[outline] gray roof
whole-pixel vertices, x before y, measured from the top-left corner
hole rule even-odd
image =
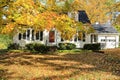
[[[92,25],[94,29],[95,29],[97,33],[118,33],[116,29],[110,24],[106,23],[107,24],[94,24]]]

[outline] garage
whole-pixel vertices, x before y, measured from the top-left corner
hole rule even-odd
[[[120,35],[117,31],[111,24],[112,23],[108,22],[103,24],[97,23],[99,24],[93,24],[93,28],[95,29],[96,33],[92,33],[95,35],[98,35],[97,39],[98,41],[96,42],[101,43],[101,48],[104,49],[115,48],[119,47],[119,35]]]
[[[99,37],[100,39],[100,43],[103,43],[104,44],[104,48],[116,48],[116,37],[112,36],[110,37],[106,36],[104,37]]]

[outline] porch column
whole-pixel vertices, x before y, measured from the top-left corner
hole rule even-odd
[[[30,29],[30,41],[32,41],[32,29]]]

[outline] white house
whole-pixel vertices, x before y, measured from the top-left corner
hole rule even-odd
[[[55,29],[51,29],[51,31],[43,30],[45,31],[40,31],[34,34],[34,30],[30,28],[28,30],[27,29],[25,33],[17,33],[13,38],[13,42],[16,43],[20,44],[21,46],[25,46],[25,44],[32,43],[40,43],[44,44],[48,46],[54,46],[54,45],[58,46],[59,43],[69,42],[70,43],[74,43],[76,46],[76,48],[83,48],[84,44],[93,43],[101,43],[101,47],[104,49],[111,48],[117,48],[119,45],[119,35],[115,29],[113,29],[115,28],[110,25],[112,24],[108,24],[109,23],[105,24],[94,24],[92,25],[93,27],[96,31],[95,33],[87,34],[88,35],[83,34],[83,38],[82,40],[77,37],[76,35],[79,35],[77,32],[70,41],[64,41],[61,37],[59,32]],[[86,22],[90,23],[89,19],[86,14],[85,11],[80,11],[75,15],[75,19],[82,22],[82,23],[86,23]],[[68,15],[71,17],[71,16],[70,12]]]

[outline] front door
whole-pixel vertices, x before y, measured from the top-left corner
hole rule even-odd
[[[55,31],[50,31],[49,34],[49,43],[54,43],[55,41]]]

